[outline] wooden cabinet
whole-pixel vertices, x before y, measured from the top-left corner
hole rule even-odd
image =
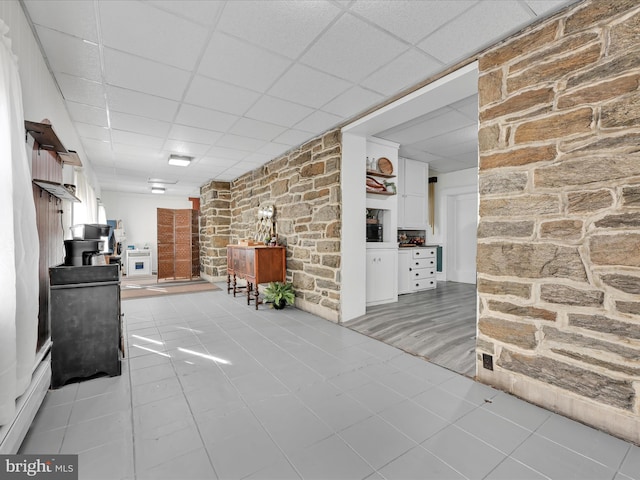
[[[432,289],[437,287],[436,276],[437,261],[436,257],[437,247],[418,247],[416,248],[406,248],[399,252],[399,256],[398,283],[399,284],[398,293],[402,294],[415,292],[423,290]]]
[[[57,388],[74,379],[87,379],[98,374],[114,376],[121,374],[120,356],[122,343],[121,335],[120,294],[119,266],[115,264],[90,266],[59,266],[50,268],[50,297],[52,340],[52,374],[51,387]]]
[[[428,164],[422,162],[404,158],[400,158],[398,191],[399,195],[398,206],[398,228],[425,230],[427,225],[427,202],[428,180]]]
[[[286,282],[286,248],[282,246],[252,246],[231,245],[227,247],[227,293],[233,291],[234,297],[239,290],[237,279],[244,279],[247,283],[246,287],[247,305],[254,299],[256,310],[261,302],[259,298],[259,284],[273,282]]]
[[[190,279],[199,277],[200,273],[199,256],[199,211],[189,209],[169,209],[157,208],[158,272],[158,280],[170,278],[179,279]]]
[[[366,259],[366,306],[395,302],[397,300],[397,276],[393,273],[397,272],[397,248],[371,248],[367,250]]]

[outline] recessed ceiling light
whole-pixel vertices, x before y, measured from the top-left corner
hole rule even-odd
[[[155,194],[164,194],[165,192],[165,188],[163,187],[159,187],[155,186],[151,188],[151,192]]]
[[[178,180],[174,179],[158,178],[149,177],[151,178],[148,178],[148,183],[153,184],[161,184],[158,186],[162,186],[165,184],[177,184]]]
[[[186,156],[180,155],[175,155],[173,154],[169,156],[169,158],[168,163],[171,165],[185,167],[189,165],[193,159],[193,157]]]

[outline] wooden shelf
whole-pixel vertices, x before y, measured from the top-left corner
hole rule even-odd
[[[367,170],[366,173],[366,175],[374,176],[382,178],[394,178],[397,176],[395,175],[389,174],[385,174],[381,172],[377,171]]]
[[[62,200],[68,200],[74,202],[81,202],[77,197],[61,184],[44,180],[34,179],[31,181],[42,189],[48,192],[54,196]]]
[[[367,189],[366,192],[367,193],[387,196],[396,195],[396,193],[383,191],[371,190]]]
[[[34,139],[38,144],[41,149],[52,151],[56,152],[64,163],[76,166],[83,166],[76,151],[66,149],[63,145],[50,124],[27,121],[25,119],[25,129]]]

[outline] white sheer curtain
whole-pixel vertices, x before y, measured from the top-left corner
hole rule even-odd
[[[84,224],[93,224],[98,222],[98,204],[94,189],[92,188],[84,174],[80,171],[76,171],[75,175],[76,189],[76,195],[81,201],[73,204],[73,225]]]
[[[26,155],[23,105],[17,59],[13,54],[6,24],[0,19],[0,158],[3,173],[0,177],[0,243],[4,252],[0,257],[0,426],[11,422],[15,415],[15,399],[25,392],[30,383],[36,355],[39,299],[38,294],[39,285],[38,276],[39,246],[36,221],[36,215],[32,192],[30,166]]]

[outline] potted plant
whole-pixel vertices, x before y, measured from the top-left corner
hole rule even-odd
[[[264,291],[264,302],[272,304],[273,308],[282,309],[288,305],[293,305],[295,301],[295,295],[292,283],[275,282],[271,282]]]

